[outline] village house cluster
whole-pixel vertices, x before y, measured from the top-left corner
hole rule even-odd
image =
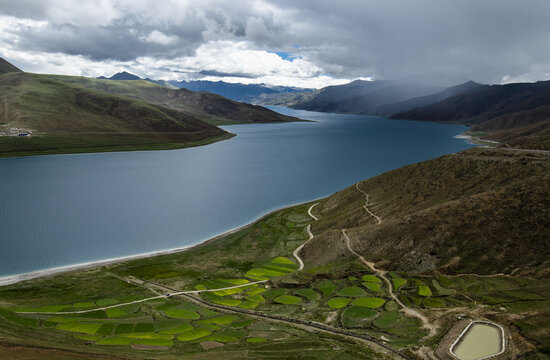
[[[7,129],[0,129],[0,136],[4,136],[23,137],[28,137],[32,136],[32,130],[28,129],[16,128],[11,128]]]

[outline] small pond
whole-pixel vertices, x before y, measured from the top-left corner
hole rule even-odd
[[[476,321],[469,324],[467,328],[463,331],[457,340],[451,345],[451,353],[462,360],[477,360],[500,354],[504,351],[504,336],[502,328],[498,325],[484,322],[478,322]]]

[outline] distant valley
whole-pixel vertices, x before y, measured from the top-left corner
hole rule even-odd
[[[262,105],[290,107],[301,110],[350,114],[373,115],[397,119],[458,123],[472,126],[470,133],[476,137],[501,143],[505,146],[530,148],[550,149],[550,98],[549,94],[550,82],[498,85],[484,85],[458,77],[453,77],[435,73],[411,76],[397,80],[383,80],[373,81],[357,80],[347,84],[327,87],[318,90],[268,86],[261,84],[245,84],[205,81],[170,81],[143,79],[126,71],[110,76],[110,80],[145,80],[168,87],[185,88],[195,91],[214,93],[237,101]]]

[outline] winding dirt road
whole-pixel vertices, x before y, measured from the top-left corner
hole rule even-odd
[[[305,242],[299,246],[293,251],[293,255],[297,260],[299,264],[299,267],[297,271],[301,271],[304,267],[304,264],[302,260],[299,256],[299,253],[306,244],[313,238],[313,234],[311,231],[311,224],[308,224],[306,228],[307,233],[309,237],[309,239]],[[319,203],[314,203],[308,210],[308,215],[316,221],[319,219],[311,213],[312,209]]]
[[[410,308],[403,303],[393,291],[393,285],[389,279],[386,276],[387,271],[377,269],[374,263],[369,261],[364,257],[355,251],[351,246],[351,240],[345,228],[341,230],[343,236],[344,236],[346,245],[349,251],[360,259],[363,264],[364,264],[381,278],[382,278],[387,285],[389,294],[396,303],[401,307],[401,311],[406,315],[420,319],[423,325],[422,327],[428,330],[429,334],[425,338],[430,338],[436,335],[437,331],[435,324],[432,324],[426,316],[415,310]],[[369,194],[359,188],[360,182],[355,185],[357,190],[365,195],[365,204],[363,207],[367,213],[376,219],[379,226],[382,222],[381,218],[375,214],[368,208]]]
[[[365,204],[363,207],[366,211],[366,212],[377,220],[378,224],[381,224],[382,222],[381,218],[373,213],[367,206],[368,206],[369,198],[369,194],[359,188],[359,184],[362,182],[358,182],[357,184],[356,182],[356,188],[357,190],[365,195]]]

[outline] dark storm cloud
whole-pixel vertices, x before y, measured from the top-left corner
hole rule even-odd
[[[537,66],[547,67],[550,62],[550,23],[546,20],[550,12],[550,2],[545,0],[524,1],[512,0],[452,1],[431,0],[413,1],[343,1],[333,2],[303,1],[298,2],[282,0],[277,2],[280,6],[291,7],[298,13],[308,18],[299,29],[300,33],[295,40],[304,46],[304,55],[314,58],[324,67],[330,69],[337,75],[350,77],[359,76],[370,70],[375,75],[387,78],[394,78],[414,73],[436,71],[466,76],[485,81],[493,81],[505,75],[517,76],[530,71]]]
[[[165,57],[192,55],[196,47],[202,43],[202,38],[199,31],[183,33],[179,31],[172,31],[173,40],[168,43],[159,43],[147,38],[155,29],[143,25],[138,32],[131,27],[112,25],[101,27],[90,27],[70,25],[49,25],[39,31],[28,29],[18,32],[20,47],[29,50],[52,52],[59,52],[71,55],[82,55],[94,60],[104,60],[111,59],[123,61],[130,61],[140,56]]]
[[[249,48],[270,51],[283,51],[317,65],[326,74],[341,78],[372,76],[376,78],[397,78],[418,73],[438,72],[462,76],[484,82],[497,82],[508,79],[538,79],[550,77],[550,22],[546,19],[550,13],[550,1],[546,0],[415,0],[361,0],[274,0],[150,1],[146,0],[122,1],[62,1],[0,0],[0,14],[23,18],[46,21],[45,26],[8,29],[13,37],[9,45],[22,51],[30,50],[77,55],[100,61],[108,59],[127,61],[142,56],[171,59],[192,54],[200,45],[210,41],[245,41]],[[208,68],[209,71],[231,73]]]

